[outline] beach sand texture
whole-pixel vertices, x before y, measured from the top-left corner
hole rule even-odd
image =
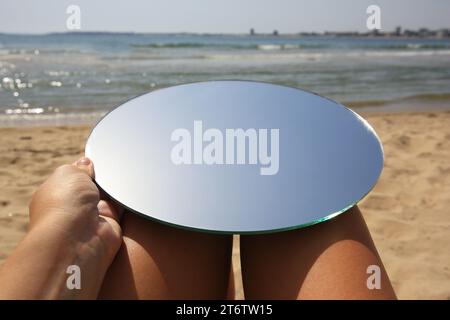
[[[366,117],[376,130],[383,142],[385,153],[385,167],[379,182],[371,193],[361,202],[360,206],[381,256],[392,281],[399,299],[450,299],[450,112],[431,113],[371,114]],[[26,232],[28,220],[27,206],[33,192],[58,165],[72,162],[83,154],[85,141],[90,130],[87,126],[55,127],[0,128],[0,263],[8,256]],[[239,249],[236,240],[232,256],[235,270],[239,271]],[[237,271],[236,276],[238,299],[243,297],[240,275]]]

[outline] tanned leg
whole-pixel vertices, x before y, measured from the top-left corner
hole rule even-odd
[[[356,206],[332,220],[309,227],[297,230],[266,235],[251,235],[241,236],[241,258],[244,290],[246,299],[395,299],[396,297],[387,274],[384,268],[359,209]],[[367,274],[367,268],[372,265],[379,266],[381,273],[381,289],[368,289],[367,280],[371,273]]]
[[[126,213],[122,221],[123,243],[104,280],[101,292],[99,297],[105,299],[223,299],[231,297],[228,293],[230,279],[232,236],[207,234],[178,229],[147,220],[131,213]]]

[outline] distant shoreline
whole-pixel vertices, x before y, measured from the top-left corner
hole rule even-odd
[[[57,113],[51,112],[13,112],[15,110],[24,111],[34,111],[34,109],[21,108],[11,109],[11,112],[0,113],[0,128],[17,127],[40,127],[44,126],[77,125],[93,125],[107,113],[111,110],[121,105],[126,100],[114,105],[109,108],[99,108],[95,106],[90,107],[84,106],[78,110],[75,108],[71,108],[65,111],[61,111]],[[431,94],[419,94],[400,98],[359,101],[336,101],[336,102],[361,114],[394,114],[446,112],[450,112],[450,93]],[[65,110],[64,106],[59,106],[58,109]]]
[[[4,114],[0,114],[0,128],[29,127],[37,127],[78,126],[91,126],[98,122],[103,116],[112,109],[101,110],[78,112],[72,111],[72,112],[52,114],[14,114],[10,115]],[[380,115],[409,114],[418,114],[441,113],[450,113],[450,100],[444,101],[434,101],[406,100],[401,102],[397,102],[387,103],[383,105],[376,105],[376,102],[372,105],[354,106],[358,103],[341,103],[345,106],[362,115],[369,115],[373,116]]]
[[[393,31],[365,32],[349,31],[336,31],[314,32],[282,33],[272,34],[274,33],[257,33],[253,34],[247,33],[225,33],[191,32],[132,32],[86,31],[51,32],[43,33],[6,33],[0,32],[0,36],[53,36],[62,35],[75,36],[79,35],[86,36],[110,36],[119,35],[123,36],[132,35],[154,35],[169,36],[173,35],[192,36],[211,36],[215,37],[220,36],[244,36],[260,38],[274,37],[283,38],[350,38],[373,39],[429,39],[450,40],[450,34],[449,29],[441,29],[448,31],[442,35],[437,35],[432,33],[442,31],[441,30],[429,30],[430,34],[419,34],[419,31],[410,31],[411,35],[401,34],[397,34]]]

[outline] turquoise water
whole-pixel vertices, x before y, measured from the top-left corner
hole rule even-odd
[[[162,87],[188,82],[216,79],[241,79],[267,81],[307,89],[326,96],[353,107],[384,106],[394,102],[421,100],[450,100],[450,41],[435,39],[394,39],[273,36],[161,34],[95,34],[0,35],[0,117],[13,119],[24,118],[31,120],[55,116],[76,120],[97,118],[107,110],[134,96]]]

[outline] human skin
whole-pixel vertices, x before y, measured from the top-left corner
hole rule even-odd
[[[94,171],[92,162],[86,158],[82,158],[75,163],[59,167],[39,188],[34,194],[29,206],[30,225],[28,233],[15,250],[0,267],[0,299],[96,299],[105,274],[122,242],[119,220],[121,212],[110,202],[100,199],[100,192],[93,181]],[[81,289],[69,289],[66,284],[69,275],[66,269],[71,265],[77,265],[81,272]]]
[[[250,299],[396,299],[395,294],[359,209],[355,206],[334,219],[306,228],[273,234],[253,235],[241,235],[241,261],[245,298]],[[227,287],[231,241],[230,236],[206,234],[177,229],[144,219],[136,215],[125,215],[123,221],[124,243],[107,274],[99,298],[118,299],[222,299],[227,297]],[[380,266],[381,289],[368,289],[367,280],[372,275],[367,273],[367,268],[373,265]]]
[[[234,294],[230,276],[232,240],[232,236],[202,233],[175,228],[152,221],[131,213],[125,213],[122,223],[123,235],[123,244],[105,278],[99,297],[101,299],[219,299],[232,298]]]
[[[134,214],[127,213],[119,226],[121,211],[110,202],[100,199],[101,195],[93,181],[94,169],[89,159],[83,158],[76,163],[58,168],[35,193],[30,204],[30,222],[29,231],[24,239],[0,268],[0,299],[93,299],[98,298],[149,299],[217,299],[232,298],[232,272],[230,278],[232,236],[214,235],[178,229],[144,219]],[[395,294],[359,209],[355,206],[334,219],[307,228],[273,234],[241,236],[241,263],[245,297],[249,299],[396,299]],[[69,290],[66,285],[67,269],[71,265],[78,265],[81,271],[81,290]],[[370,289],[367,285],[367,268],[374,265],[380,268],[381,289]]]
[[[241,262],[244,291],[246,299],[396,299],[391,283],[362,216],[359,207],[355,206],[334,219],[303,229],[267,235],[249,235],[241,236]],[[369,288],[367,282],[373,271],[368,266],[378,266],[380,271],[380,288]]]

